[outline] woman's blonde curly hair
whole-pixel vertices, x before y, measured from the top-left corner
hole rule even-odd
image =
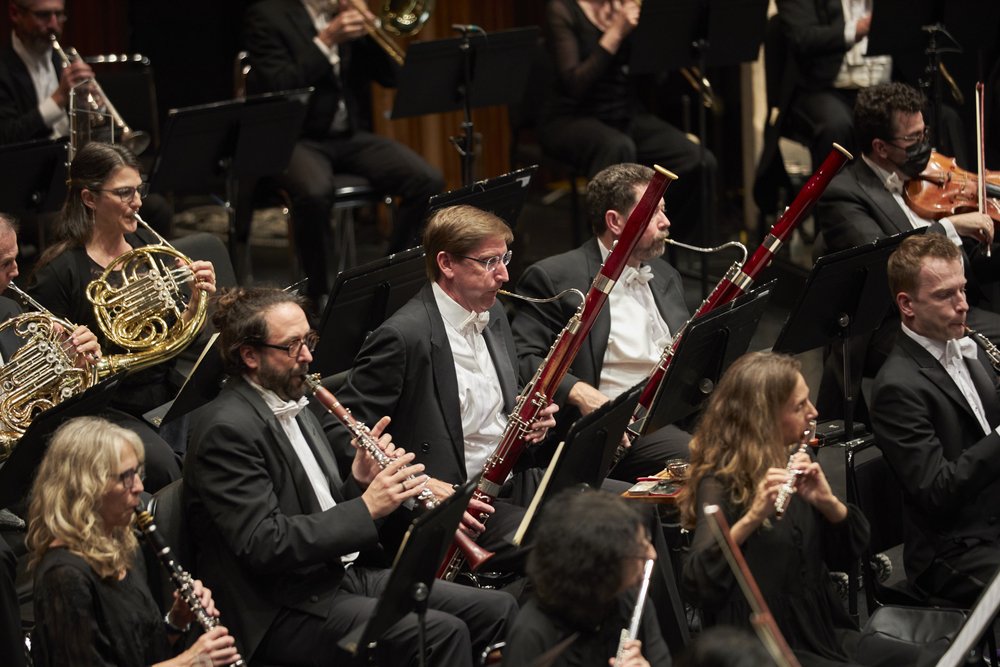
[[[30,567],[36,566],[55,540],[62,542],[69,550],[83,558],[100,577],[115,577],[129,566],[138,544],[130,527],[118,527],[109,532],[105,530],[100,512],[103,495],[114,481],[124,447],[130,446],[141,464],[144,459],[144,448],[139,436],[133,432],[98,417],[80,417],[67,422],[55,432],[32,487],[29,511],[29,525],[26,542],[31,555]]]

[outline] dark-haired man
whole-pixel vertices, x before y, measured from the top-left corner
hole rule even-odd
[[[872,423],[878,444],[904,490],[904,562],[908,579],[919,591],[963,606],[971,604],[991,579],[1000,561],[1000,398],[997,392],[997,379],[985,354],[964,334],[969,308],[965,293],[966,279],[960,250],[942,235],[929,234],[906,239],[890,258],[888,268],[890,288],[902,319],[902,329],[873,386]]]
[[[577,417],[590,413],[650,375],[667,344],[689,318],[679,273],[662,258],[671,222],[664,213],[662,200],[629,259],[616,287],[609,294],[607,308],[602,309],[553,400],[567,410],[560,421],[562,434]],[[621,234],[627,220],[652,177],[654,170],[637,164],[627,163],[604,168],[587,184],[586,207],[595,236],[576,249],[543,260],[527,268],[518,283],[518,293],[530,297],[548,298],[572,287],[585,293]],[[520,304],[512,323],[522,380],[530,377],[578,306],[577,299],[565,298],[552,304]],[[661,471],[667,458],[687,458],[688,434],[672,425],[639,439],[612,472],[614,478],[631,482],[637,477]]]
[[[993,222],[988,216],[978,213],[962,213],[935,221],[922,218],[907,205],[903,197],[903,189],[907,181],[923,171],[930,157],[931,146],[922,111],[927,102],[918,91],[900,82],[866,88],[859,93],[854,111],[855,132],[862,146],[862,155],[834,178],[816,206],[815,217],[823,239],[817,242],[815,254],[819,255],[859,246],[881,238],[916,228],[927,228],[928,232],[944,234],[956,245],[964,245],[968,253],[967,272],[971,302],[975,304],[983,298],[981,282],[997,280],[1000,252],[987,258],[982,248],[992,243],[994,232]],[[860,379],[862,371],[873,376],[889,351],[896,329],[894,316],[891,327],[884,325],[871,337],[858,337],[852,343],[852,377]],[[828,358],[817,402],[819,412],[829,419],[842,414],[842,359],[836,347]],[[969,313],[969,323],[993,340],[1000,340],[1000,315],[973,306]],[[866,415],[862,409],[857,415],[863,422]]]
[[[230,379],[217,398],[199,415],[193,430],[184,471],[184,496],[188,519],[201,548],[197,560],[199,574],[209,584],[249,662],[294,665],[333,664],[335,643],[371,616],[390,572],[367,567],[361,553],[378,547],[378,522],[420,492],[426,483],[423,465],[413,465],[414,455],[393,447],[386,436],[379,441],[394,461],[383,470],[359,448],[349,471],[341,472],[316,417],[305,407],[304,380],[318,336],[308,323],[301,297],[277,289],[240,289],[220,295],[214,321],[220,333],[219,345]],[[430,592],[426,636],[432,664],[473,665],[473,655],[501,637],[517,606],[506,593],[465,588],[438,581]],[[395,625],[380,639],[375,661],[381,665],[416,664],[417,624],[412,616]],[[383,420],[372,431],[377,438],[388,422]]]

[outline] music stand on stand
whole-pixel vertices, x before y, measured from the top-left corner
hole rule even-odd
[[[164,193],[206,194],[206,189],[222,185],[229,226],[229,252],[238,274],[245,276],[249,251],[248,243],[252,214],[251,205],[253,186],[262,177],[279,173],[287,166],[305,118],[308,99],[312,89],[267,94],[197,106],[170,110],[165,126],[161,151],[156,159],[150,179],[151,191]]]
[[[478,26],[452,26],[462,33],[462,37],[410,44],[398,79],[399,83],[391,118],[396,119],[427,114],[463,110],[462,136],[451,138],[462,160],[463,185],[473,184],[474,138],[472,109],[485,106],[506,105],[520,98],[528,77],[532,51],[537,41],[538,28],[533,26],[485,34]]]
[[[69,143],[64,139],[46,140],[7,145],[0,148],[0,181],[6,185],[0,192],[0,210],[19,217],[35,217],[60,210],[66,198],[69,161]],[[37,226],[39,248],[45,245],[44,227],[40,222]]]
[[[647,2],[642,4],[639,22],[634,31],[630,67],[631,74],[653,74],[668,70],[697,66],[702,75],[698,80],[702,95],[711,94],[705,75],[708,66],[724,66],[756,61],[765,34],[768,0],[672,0],[668,2]],[[698,104],[700,167],[700,182],[701,246],[715,245],[716,227],[714,203],[709,197],[710,175],[707,169],[707,110],[703,104]],[[701,257],[701,287],[703,296],[708,295],[708,259],[704,253]]]
[[[723,373],[735,360],[746,352],[769,300],[774,281],[770,281],[720,308],[715,309],[692,321],[685,330],[646,417],[641,424],[640,434],[650,433],[686,417],[695,412],[713,391]]]
[[[353,655],[357,664],[361,665],[374,658],[373,649],[384,632],[412,611],[417,614],[419,629],[418,665],[425,666],[426,654],[424,626],[428,598],[439,566],[444,557],[479,481],[477,475],[433,509],[420,515],[412,524],[404,537],[396,556],[389,579],[372,615],[365,624],[355,629],[338,642],[339,646]]]
[[[456,205],[469,205],[494,214],[504,220],[511,229],[515,228],[527,197],[529,185],[538,165],[532,165],[489,179],[481,180],[458,189],[432,196],[429,200],[427,214],[428,218],[437,210]]]
[[[850,338],[871,333],[880,327],[892,304],[886,272],[887,258],[906,237],[925,230],[915,229],[819,258],[810,273],[803,291],[785,323],[773,347],[775,351],[795,354],[837,342],[843,353],[843,392],[845,443],[854,438],[854,423],[855,395],[860,390],[861,378],[854,379],[851,370]]]

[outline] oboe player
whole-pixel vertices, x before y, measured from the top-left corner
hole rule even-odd
[[[898,653],[895,644],[872,638],[862,655],[857,649],[859,630],[847,613],[829,578],[829,570],[845,571],[855,565],[869,538],[869,523],[857,508],[844,503],[834,495],[819,464],[810,460],[809,454],[795,454],[789,466],[789,456],[817,413],[809,399],[809,391],[794,357],[757,351],[741,357],[727,370],[708,402],[692,440],[690,478],[679,502],[684,526],[695,530],[690,556],[684,567],[682,584],[686,597],[702,609],[705,623],[749,627],[751,611],[707,525],[703,509],[707,503],[721,507],[778,626],[802,665],[872,664],[915,664],[912,654]],[[775,517],[775,504],[782,486],[789,480],[791,470],[801,471],[781,521]]]
[[[394,448],[385,435],[381,443],[394,461],[384,469],[360,449],[348,468],[340,469],[314,415],[304,408],[304,379],[318,338],[307,320],[301,297],[275,289],[245,288],[222,293],[213,320],[220,334],[219,346],[229,380],[219,395],[197,418],[184,468],[184,500],[192,532],[200,547],[194,569],[212,588],[251,665],[258,662],[292,666],[336,663],[336,643],[373,614],[390,572],[370,564],[379,542],[378,522],[422,490],[426,481],[422,465],[413,465],[413,454]],[[437,581],[430,591],[426,621],[430,664],[472,666],[473,655],[502,637],[518,606],[510,595]],[[379,665],[416,665],[417,621],[411,615],[381,636],[375,656]],[[377,438],[387,422],[374,425]]]
[[[40,667],[68,665],[101,665],[121,667],[141,667],[152,664],[173,667],[208,664],[229,665],[239,657],[228,630],[220,625],[201,635],[191,647],[171,659],[172,647],[194,618],[189,607],[178,598],[164,618],[148,588],[131,522],[143,488],[143,444],[136,434],[100,418],[86,417],[68,421],[55,433],[32,488],[27,542],[34,571],[34,602],[36,626],[32,635],[32,662]],[[210,591],[195,581],[195,593],[208,614],[218,616]]]

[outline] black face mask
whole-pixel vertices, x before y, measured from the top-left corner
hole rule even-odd
[[[930,144],[927,140],[923,140],[918,143],[912,145],[905,149],[906,155],[906,159],[902,164],[892,161],[902,173],[909,179],[913,179],[919,176],[926,167],[931,157],[932,149]]]

